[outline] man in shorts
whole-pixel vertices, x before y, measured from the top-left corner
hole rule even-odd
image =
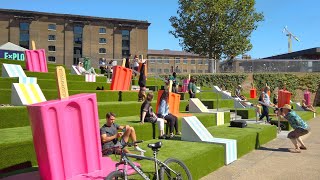
[[[130,138],[133,142],[137,141],[136,136],[135,130],[134,128],[129,126],[130,125],[121,126],[115,123],[115,114],[111,112],[110,112],[106,114],[106,124],[105,124],[100,128],[100,132],[102,144],[103,154],[107,155],[114,154],[119,154],[121,149],[129,140]],[[137,151],[141,152],[142,154],[147,151],[141,149],[136,143],[134,146],[134,150]],[[130,152],[126,149],[123,150],[127,153],[129,153]],[[111,148],[116,147],[115,150]],[[118,130],[122,130],[119,133]]]
[[[301,136],[302,136],[309,133],[310,129],[308,125],[305,121],[301,119],[301,117],[297,115],[294,111],[291,110],[291,106],[289,104],[285,104],[280,110],[279,112],[280,118],[284,118],[288,120],[289,123],[294,130],[289,133],[287,137],[291,140],[295,148],[295,149],[289,151],[295,153],[299,153],[302,151],[300,150],[305,150],[307,149],[301,138]],[[299,145],[300,143],[300,147]]]

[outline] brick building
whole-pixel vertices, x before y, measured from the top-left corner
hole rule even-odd
[[[148,57],[149,61],[148,66],[148,70],[150,73],[165,74],[175,72],[173,71],[180,73],[207,73],[208,71],[208,58],[204,56],[199,56],[201,55],[186,52],[182,51],[174,51],[167,49],[163,49],[165,50],[148,50]]]
[[[31,41],[35,41],[37,49],[45,49],[48,61],[53,63],[69,65],[76,64],[81,57],[89,57],[93,65],[98,63],[99,58],[114,59],[120,59],[127,56],[129,53],[134,54],[143,54],[146,58],[148,49],[148,28],[150,24],[146,21],[97,17],[77,15],[48,13],[40,12],[5,9],[0,9],[0,44],[11,42],[27,49],[31,49]]]

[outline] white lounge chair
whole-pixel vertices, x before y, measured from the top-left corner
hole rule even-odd
[[[224,145],[225,149],[225,165],[227,165],[231,163],[236,160],[237,160],[237,141],[233,139],[218,138],[214,138],[210,133],[203,125],[195,116],[191,116],[189,117],[183,117],[182,122],[182,135],[181,139],[184,141],[201,142],[207,143],[220,144]]]

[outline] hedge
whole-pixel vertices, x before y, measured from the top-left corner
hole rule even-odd
[[[270,87],[272,92],[276,87],[281,88],[282,88],[284,83],[286,83],[286,88],[295,95],[296,94],[296,90],[304,90],[307,86],[312,93],[316,92],[318,88],[318,86],[320,82],[320,73],[295,74],[293,73],[260,73],[262,74],[256,73],[258,74],[253,74],[253,78],[255,86],[259,89],[261,89],[265,86],[266,82]]]

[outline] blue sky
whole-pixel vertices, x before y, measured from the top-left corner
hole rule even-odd
[[[175,16],[178,6],[177,0],[110,0],[99,1],[95,0],[28,0],[1,1],[1,8],[37,11],[57,13],[84,15],[103,17],[132,19],[139,20],[146,20],[151,23],[149,30],[149,49],[162,49],[181,50],[178,40],[168,33],[172,28],[169,20],[170,16]],[[320,47],[320,14],[318,10],[320,6],[320,0],[306,0],[302,1],[286,0],[257,0],[256,7],[257,11],[264,13],[265,21],[261,22],[257,30],[252,33],[251,41],[253,45],[253,49],[247,53],[254,58],[260,58],[273,55],[286,53],[288,51],[287,44],[287,37],[282,32],[284,26],[288,26],[288,29],[300,39],[300,42],[294,41],[292,47],[294,51],[315,47]]]

